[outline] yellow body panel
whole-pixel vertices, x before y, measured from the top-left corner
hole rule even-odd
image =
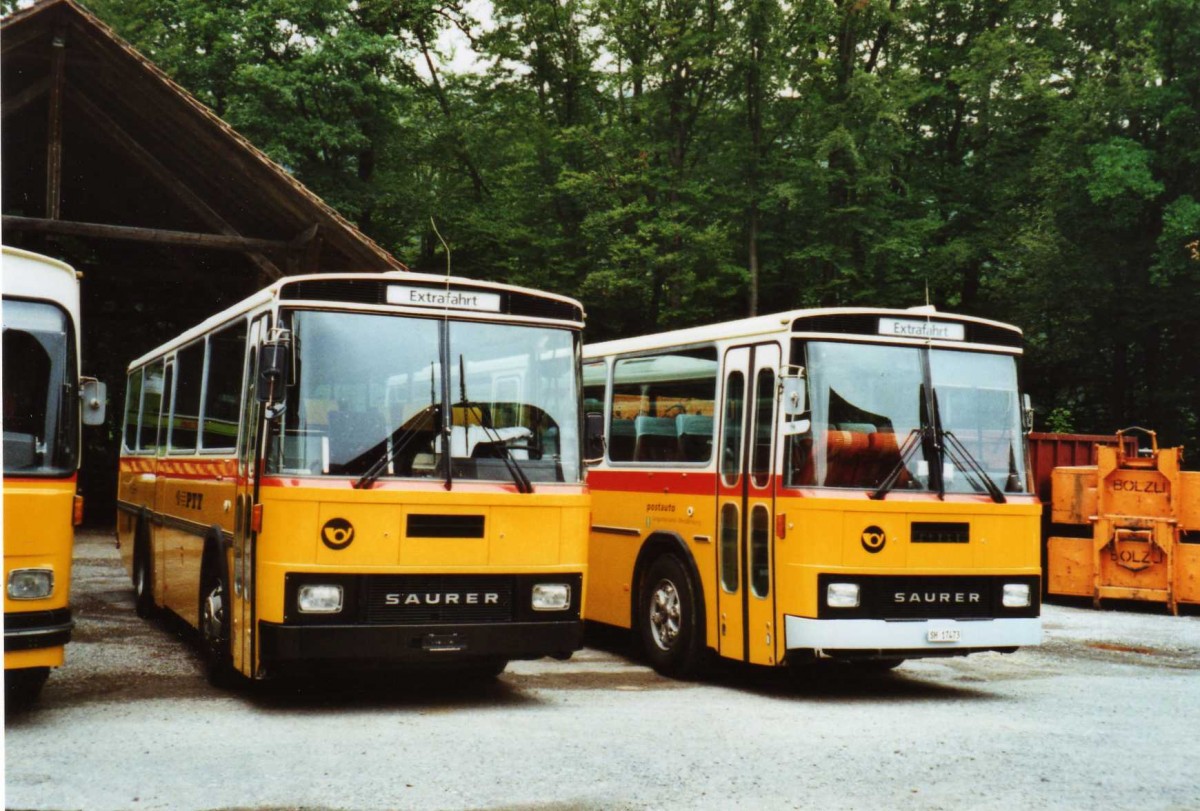
[[[48,598],[34,600],[11,600],[5,589],[4,610],[6,615],[27,612],[37,612],[68,608],[69,604],[73,542],[74,535],[73,512],[76,484],[73,477],[69,479],[6,479],[3,486],[4,512],[3,526],[4,564],[4,581],[6,585],[11,570],[26,568],[51,568],[54,573],[54,590]],[[62,645],[26,651],[5,652],[5,668],[52,667],[62,665],[64,657]]]
[[[785,615],[817,618],[817,575],[821,573],[861,573],[897,575],[1040,575],[1040,505],[1031,498],[1011,498],[1005,505],[979,499],[959,500],[843,499],[835,496],[803,497],[785,490],[775,497],[772,536],[773,593],[765,599],[751,597],[764,608],[773,603],[773,614],[751,614],[752,659],[762,664],[777,664],[786,654],[782,632]],[[677,536],[684,541],[699,571],[706,618],[706,645],[739,660],[743,654],[742,625],[719,612],[718,530],[715,495],[671,493],[669,487],[641,492],[593,487],[593,527],[589,550],[587,619],[626,628],[632,627],[631,603],[637,557],[647,539],[658,532]],[[913,521],[963,522],[970,524],[970,544],[912,543],[907,534]],[[881,528],[887,540],[880,551],[871,554],[863,547],[862,534],[867,527]],[[774,649],[760,659],[753,657],[753,645],[767,643]]]
[[[532,495],[460,485],[449,492],[424,485],[417,491],[391,485],[367,490],[304,485],[303,480],[291,480],[286,486],[263,484],[259,494],[263,521],[253,547],[235,540],[225,554],[234,582],[229,599],[234,667],[253,676],[249,646],[251,620],[283,623],[285,574],[301,572],[364,573],[582,573],[586,577],[589,497],[582,486],[556,488],[540,484]],[[197,627],[204,529],[217,527],[236,537],[238,487],[232,475],[208,481],[171,476],[160,459],[155,483],[132,462],[122,466],[119,499],[148,513],[154,560],[153,592],[156,603]],[[408,538],[404,532],[409,514],[483,515],[486,534],[481,538]],[[137,516],[127,508],[119,520],[119,544],[131,575]],[[332,519],[342,519],[354,527],[352,542],[337,550],[322,541],[322,528]],[[243,553],[247,562],[253,554],[255,592],[251,593],[249,565],[241,566]],[[142,468],[154,460],[142,460]]]

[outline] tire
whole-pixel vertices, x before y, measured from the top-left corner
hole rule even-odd
[[[680,559],[673,554],[664,554],[656,558],[646,570],[641,582],[636,621],[646,658],[651,666],[662,675],[678,678],[691,678],[700,672],[704,649],[702,619],[692,580]]]
[[[205,664],[206,673],[209,683],[218,688],[230,688],[237,685],[239,675],[233,666],[232,659],[230,624],[227,596],[229,592],[223,577],[215,571],[216,566],[206,562],[203,568],[199,596],[199,619],[200,643]]]
[[[27,709],[35,703],[50,673],[50,667],[36,667],[5,670],[4,677],[6,712],[19,711]]]
[[[146,537],[143,527],[140,523],[134,550],[133,581],[135,600],[135,608],[137,616],[143,619],[150,619],[155,615],[156,611],[153,594],[153,569],[150,545]]]

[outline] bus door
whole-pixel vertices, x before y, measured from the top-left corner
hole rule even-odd
[[[773,665],[776,645],[772,544],[774,520],[773,475],[774,418],[780,350],[776,343],[731,348],[725,355],[717,499],[718,571],[718,648],[721,655],[757,664]]]
[[[232,595],[229,608],[232,657],[234,668],[253,677],[253,599],[254,591],[253,548],[255,533],[251,526],[259,466],[261,407],[257,400],[256,391],[259,346],[266,337],[267,316],[263,315],[251,322],[247,338],[247,349],[237,450],[237,482],[234,537],[230,574],[232,578]]]

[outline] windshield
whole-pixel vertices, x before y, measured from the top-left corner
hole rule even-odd
[[[809,412],[785,426],[787,438],[787,483],[791,486],[818,486],[874,489],[895,473],[894,489],[927,490],[939,486],[930,468],[940,464],[942,487],[950,493],[979,493],[984,489],[971,460],[1004,492],[1025,492],[1024,454],[1015,356],[917,347],[825,342],[797,343],[793,363],[806,368]],[[930,425],[934,408],[926,389],[926,372],[934,394],[941,435]],[[967,453],[942,454],[943,442],[956,440]]]
[[[296,379],[288,392],[281,433],[274,436],[267,470],[278,473],[361,477],[365,474],[398,477],[513,481],[515,463],[531,482],[580,482],[582,474],[578,429],[577,340],[569,330],[355,313],[296,311],[283,314],[292,331]]]
[[[3,449],[5,474],[69,476],[76,468],[78,439],[74,339],[68,317],[61,309],[48,303],[6,299],[3,303]]]

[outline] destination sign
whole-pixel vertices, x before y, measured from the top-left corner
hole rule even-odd
[[[387,289],[387,300],[389,304],[434,308],[470,310],[492,312],[501,312],[501,298],[499,294],[461,290],[389,285]]]
[[[963,324],[929,321],[892,318],[881,318],[879,325],[879,334],[898,337],[932,340],[942,340],[961,341],[965,340],[965,328]]]

